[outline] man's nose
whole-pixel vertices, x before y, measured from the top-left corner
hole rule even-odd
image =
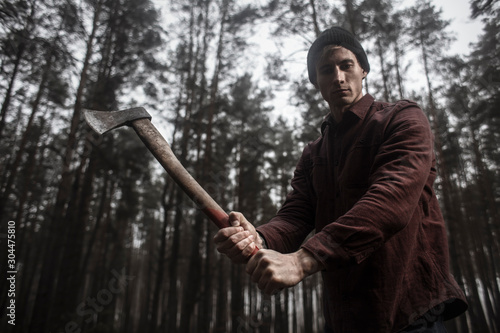
[[[345,73],[341,70],[337,68],[334,72],[333,77],[334,82],[337,83],[341,83],[345,82]]]

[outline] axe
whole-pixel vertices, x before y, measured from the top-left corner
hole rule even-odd
[[[151,122],[151,116],[143,107],[138,107],[130,109],[115,111],[99,111],[84,109],[82,111],[87,124],[96,132],[101,135],[111,130],[125,125],[133,127],[139,137],[171,177],[191,199],[204,214],[219,228],[229,227],[229,216],[201,186],[189,173],[183,166],[172,151],[169,145],[161,134]],[[259,250],[256,246],[252,254],[253,255]]]

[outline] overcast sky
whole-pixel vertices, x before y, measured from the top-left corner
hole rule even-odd
[[[442,8],[443,12],[443,18],[451,21],[450,30],[455,32],[456,41],[451,45],[450,52],[456,54],[456,53],[463,54],[470,52],[469,43],[477,41],[477,36],[482,32],[482,24],[479,19],[473,20],[470,17],[470,6],[468,0],[438,0],[440,1],[432,0],[435,4],[436,8]],[[406,0],[405,3],[410,4],[415,1]]]

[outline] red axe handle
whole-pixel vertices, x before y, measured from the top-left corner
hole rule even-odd
[[[204,213],[219,229],[229,227],[229,216],[201,186],[189,173],[180,162],[172,151],[170,146],[149,119],[144,118],[135,120],[130,123],[140,138],[171,177],[196,204]],[[254,255],[258,250],[257,246],[251,254]]]

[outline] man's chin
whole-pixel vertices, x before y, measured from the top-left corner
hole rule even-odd
[[[352,96],[338,96],[337,98],[333,99],[332,103],[333,105],[339,107],[343,107],[352,104],[353,100]]]
[[[338,107],[347,107],[353,105],[359,101],[362,97],[362,95],[356,97],[349,93],[348,95],[342,96],[337,96],[336,98],[332,99],[332,104]]]

